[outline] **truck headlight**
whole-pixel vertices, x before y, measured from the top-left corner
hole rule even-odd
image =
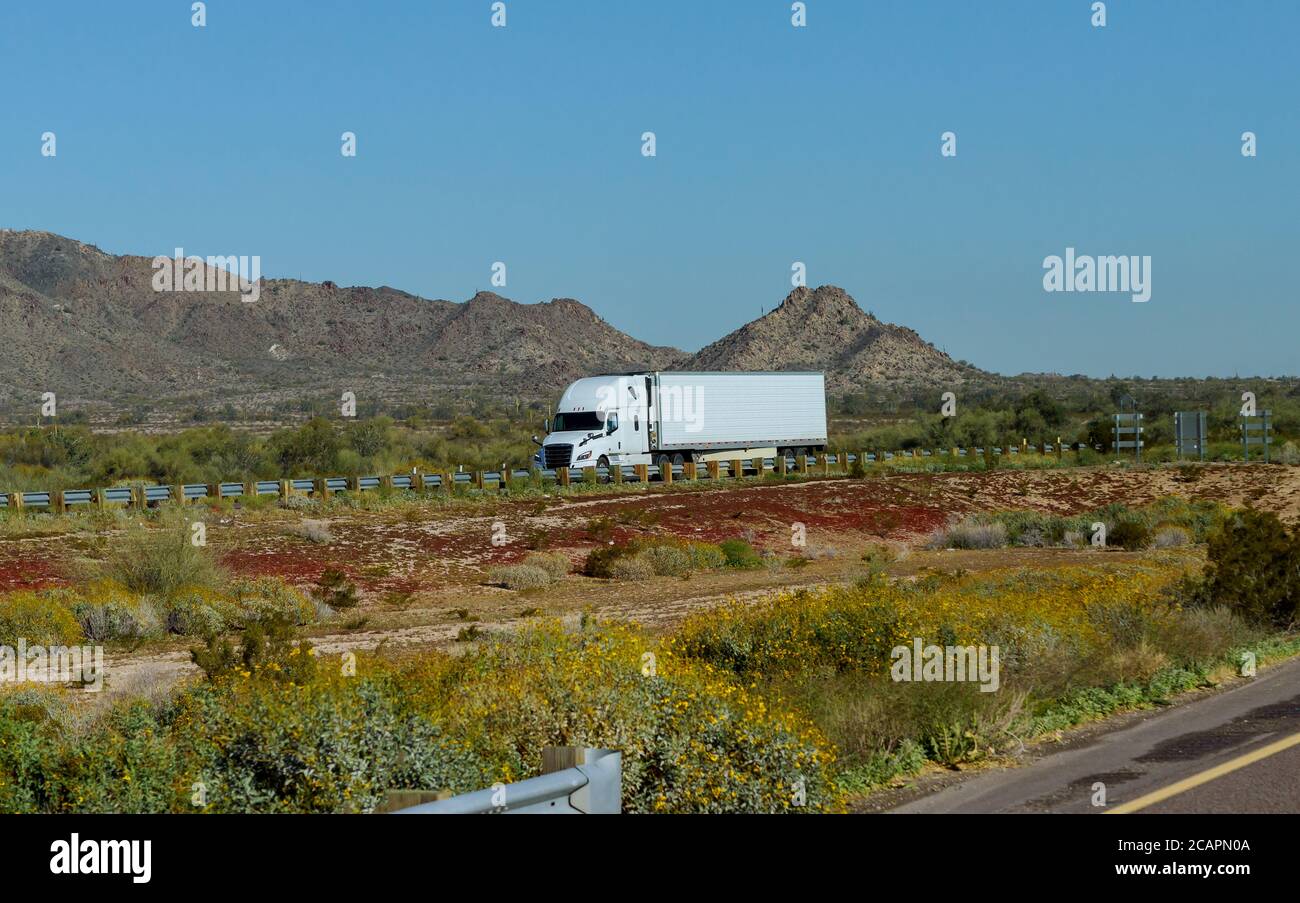
[[[586,451],[581,454],[577,457],[576,461],[582,461],[590,459],[592,455],[592,451]]]

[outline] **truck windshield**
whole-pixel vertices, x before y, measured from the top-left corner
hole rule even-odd
[[[603,431],[604,425],[595,412],[567,412],[565,413],[556,413],[554,421],[554,432],[575,431]]]

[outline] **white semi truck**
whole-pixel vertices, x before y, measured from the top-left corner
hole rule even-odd
[[[547,420],[545,440],[533,439],[540,447],[533,462],[542,468],[581,468],[647,464],[663,465],[757,457],[794,456],[824,451],[827,441],[824,374],[819,372],[655,372],[588,377],[574,382],[564,391],[552,420]]]

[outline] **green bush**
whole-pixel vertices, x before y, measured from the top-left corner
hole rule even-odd
[[[123,536],[114,538],[102,566],[103,576],[138,594],[156,596],[165,600],[186,587],[217,588],[227,578],[205,546],[194,546],[190,530],[185,524],[161,528],[133,527]]]
[[[553,581],[561,580],[568,575],[572,567],[572,563],[567,554],[559,552],[549,553],[539,552],[528,555],[523,561],[524,565],[539,568],[546,572]]]
[[[694,568],[694,557],[689,549],[675,544],[659,544],[648,547],[639,557],[643,557],[649,563],[654,574],[660,576],[685,576],[690,574]]]
[[[504,586],[509,589],[517,590],[537,589],[551,584],[551,577],[548,571],[538,566],[527,564],[515,564],[495,567],[489,571],[489,579],[492,583]]]
[[[19,639],[25,640],[27,645],[78,645],[84,638],[82,628],[70,610],[50,597],[30,591],[19,591],[0,595],[0,645],[17,648]]]
[[[234,626],[245,627],[257,622],[281,620],[299,626],[309,624],[315,619],[316,609],[310,600],[295,588],[274,577],[239,578],[230,584],[229,591],[238,613]]]
[[[200,587],[181,589],[163,603],[164,626],[170,633],[206,638],[221,634],[234,627],[240,620],[240,612],[233,602],[219,593]]]
[[[1300,536],[1286,528],[1274,513],[1245,509],[1234,513],[1209,540],[1205,575],[1197,596],[1200,604],[1225,607],[1255,623],[1285,628],[1300,620]]]
[[[637,554],[618,558],[611,563],[609,571],[611,578],[624,581],[637,581],[649,579],[656,575],[654,565],[646,553],[642,552]]]
[[[763,566],[763,560],[756,550],[745,540],[736,538],[725,540],[718,545],[725,557],[727,567],[739,569],[751,569]]]

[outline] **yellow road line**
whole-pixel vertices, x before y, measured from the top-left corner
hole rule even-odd
[[[1300,744],[1300,732],[1292,735],[1245,754],[1114,808],[1107,810],[1107,814],[1122,814],[1134,812],[1143,809],[1264,759],[1284,750]]]

